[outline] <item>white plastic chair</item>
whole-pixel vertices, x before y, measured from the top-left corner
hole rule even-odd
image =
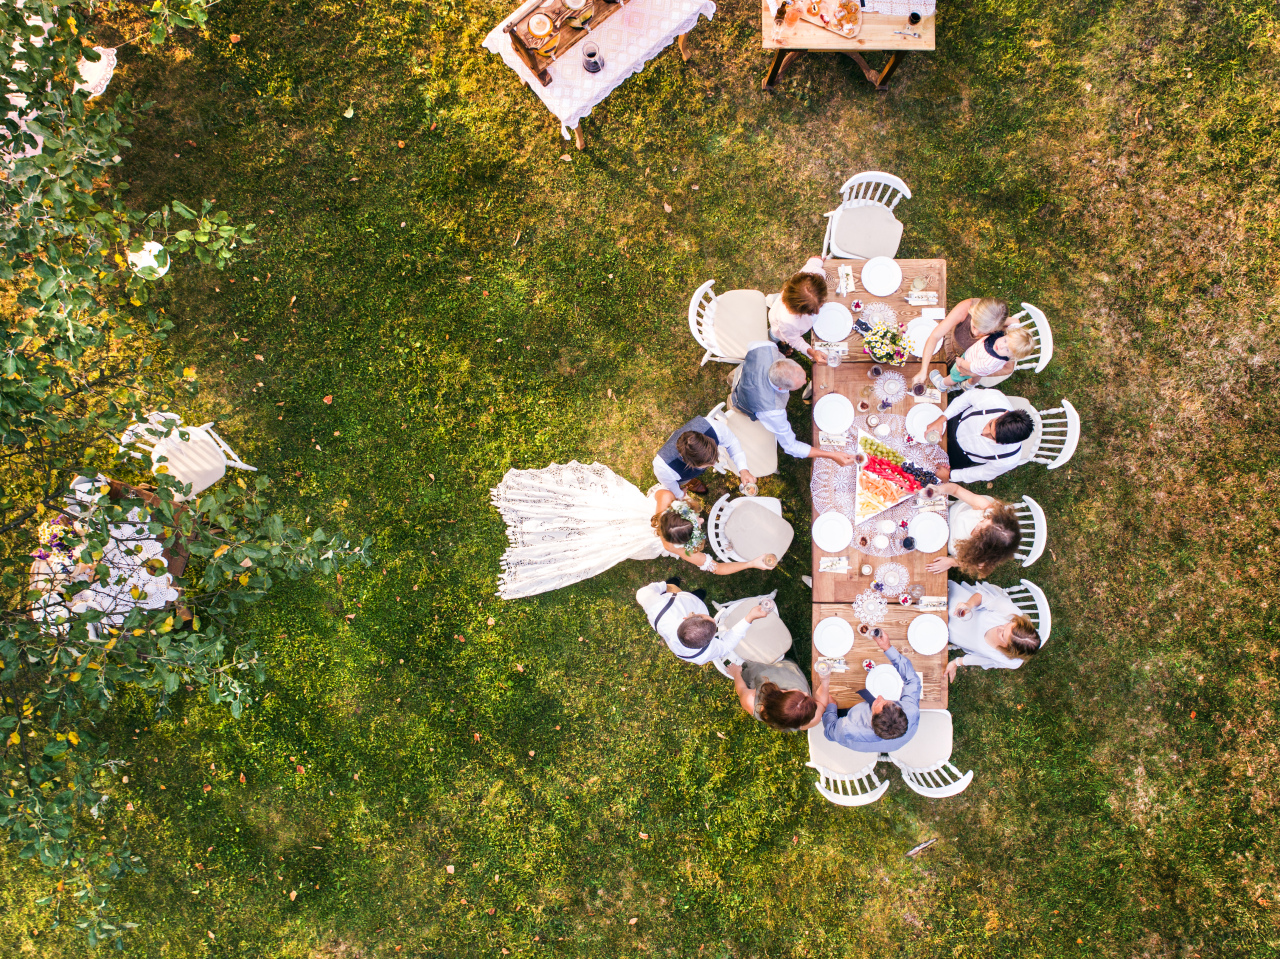
[[[1046,368],[1053,357],[1054,349],[1052,332],[1046,316],[1040,309],[1031,304],[1022,302],[1023,311],[1011,318],[1011,322],[1018,322],[1029,330],[1035,344],[1032,354],[1016,363],[1014,372],[1029,370],[1038,373]],[[979,385],[983,387],[995,387],[1013,374],[1007,374],[1002,376],[990,376],[979,379]]]
[[[892,212],[903,198],[910,199],[912,194],[903,180],[894,175],[877,171],[866,171],[850,178],[840,189],[841,203],[839,207],[827,214],[827,226],[823,249],[824,258],[830,253],[843,258],[860,258],[839,250],[832,242],[837,222],[842,211],[850,208],[878,204]]]
[[[715,295],[712,290],[714,279],[706,282],[695,291],[690,303],[688,316],[691,332],[696,342],[706,350],[699,365],[705,365],[709,358],[721,362],[739,363],[743,361],[726,357],[720,354],[715,341],[714,331]]]
[[[730,494],[726,493],[710,509],[706,525],[708,542],[718,559],[723,562],[744,562],[749,558],[744,558],[734,551],[724,531],[725,525],[736,504],[744,500],[750,500],[764,507],[778,516],[782,516],[781,501],[774,497],[740,497],[730,502]]]
[[[899,768],[905,784],[914,791],[929,798],[943,798],[956,795],[965,790],[973,778],[973,770],[963,774],[950,762],[953,745],[952,714],[945,710],[921,710],[919,726],[915,735],[904,747],[888,754],[888,758]]]
[[[889,780],[881,781],[875,773],[875,767],[882,754],[855,752],[826,738],[824,727],[820,724],[808,730],[810,759],[806,766],[815,770],[819,774],[814,786],[822,796],[834,804],[851,807],[867,805],[880,799],[890,786]]]
[[[198,427],[182,427],[181,417],[176,414],[156,411],[147,415],[144,422],[135,421],[120,439],[120,450],[140,460],[145,452],[152,458],[152,472],[156,474],[166,473],[180,483],[192,486],[189,495],[175,494],[177,501],[189,500],[221,479],[229,466],[249,471],[256,471],[255,467],[245,464],[212,428],[211,422]]]
[[[1043,510],[1035,500],[1025,494],[1020,502],[1013,504],[1013,509],[1018,518],[1021,535],[1021,545],[1014,558],[1021,562],[1024,568],[1032,565],[1041,557],[1047,545],[1047,521]]]
[[[1051,633],[1052,616],[1048,600],[1044,593],[1038,586],[1024,578],[1019,585],[1004,590],[1009,599],[1032,621],[1040,638],[1042,648],[1047,642]]]
[[[751,631],[761,624],[769,622],[767,618],[749,627],[747,637],[736,647],[723,657],[711,660],[716,669],[724,675],[730,677],[728,670],[730,664],[742,665],[748,657],[757,662],[779,663],[794,644],[790,632],[782,622],[776,612],[772,615],[776,621],[765,633],[763,639],[751,636]],[[776,599],[777,589],[767,594],[739,599],[723,605],[716,602],[712,604],[716,611],[713,617],[718,626],[724,624],[732,613],[745,605],[744,616],[764,599]],[[739,653],[745,644],[747,649]]]
[[[1012,407],[1024,409],[1031,415],[1034,425],[1033,434],[1023,443],[1019,464],[1035,461],[1044,465],[1049,469],[1056,469],[1068,462],[1074,454],[1080,438],[1081,420],[1073,405],[1064,398],[1060,407],[1037,411],[1026,399],[1019,397],[1008,397]]]

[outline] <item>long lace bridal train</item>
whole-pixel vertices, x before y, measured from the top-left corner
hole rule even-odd
[[[491,494],[491,500],[506,522],[510,546],[503,555],[498,595],[505,599],[529,596],[557,589],[598,575],[625,559],[650,560],[666,554],[651,524],[656,501],[600,463],[586,465],[573,461],[536,470],[509,470]]]

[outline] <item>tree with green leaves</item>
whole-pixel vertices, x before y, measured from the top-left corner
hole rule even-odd
[[[148,691],[162,712],[174,694],[198,689],[239,716],[263,670],[255,649],[237,631],[237,614],[266,595],[275,581],[367,560],[368,541],[354,545],[343,537],[291,528],[266,508],[267,478],[227,480],[201,493],[170,474],[165,456],[121,449],[121,434],[152,411],[174,411],[196,392],[195,370],[155,361],[172,324],[147,306],[149,290],[181,255],[221,269],[252,239],[253,225],[237,226],[205,201],[198,211],[175,200],[151,211],[127,203],[127,185],[113,178],[138,109],[127,94],[92,97],[84,87],[83,65],[100,62],[93,46],[94,17],[106,6],[97,0],[0,1],[0,55],[10,108],[1,137],[0,294],[7,316],[0,356],[0,578],[5,600],[0,622],[0,824],[28,857],[51,872],[49,906],[94,942],[121,942],[129,923],[115,920],[105,899],[115,878],[143,867],[124,839],[111,840],[109,774],[125,762],[96,731],[126,683]],[[155,0],[145,38],[158,45],[176,27],[202,27],[210,0]],[[165,425],[180,441],[188,436],[175,419]]]

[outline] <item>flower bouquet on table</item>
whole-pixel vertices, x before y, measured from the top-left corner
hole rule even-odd
[[[908,359],[909,351],[905,338],[903,326],[899,323],[881,321],[873,325],[871,331],[864,335],[864,352],[871,356],[876,362],[894,365],[902,365]]]
[[[78,563],[77,555],[81,547],[79,530],[75,529],[71,520],[64,516],[59,516],[53,521],[40,524],[37,531],[38,548],[30,554],[34,559],[46,561],[55,572],[72,572]]]

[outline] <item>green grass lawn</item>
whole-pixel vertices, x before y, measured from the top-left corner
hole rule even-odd
[[[766,96],[758,4],[730,0],[692,32],[693,61],[668,51],[618,90],[587,120],[589,150],[575,151],[534,96],[479,42],[512,4],[411,0],[223,0],[208,38],[182,37],[157,60],[126,47],[114,86],[156,101],[124,165],[138,201],[213,197],[261,236],[227,275],[177,268],[158,299],[179,327],[171,351],[199,368],[203,389],[194,421],[212,418],[243,458],[274,477],[277,506],[296,521],[374,535],[374,568],[282,587],[244,621],[270,662],[260,698],[239,722],[192,694],[161,722],[141,695],[126,695],[113,718],[117,753],[128,758],[104,832],[127,833],[151,870],[116,891],[134,955],[170,957],[615,956],[741,957],[1276,956],[1280,672],[1277,583],[1280,260],[1280,19],[1263,0],[1058,4],[1013,0],[944,5],[936,53],[910,56],[885,94],[872,91],[850,61],[815,54]],[[1038,303],[1051,317],[1058,351],[1049,370],[1007,384],[1044,408],[1067,396],[1083,414],[1086,435],[1068,468],[1023,467],[995,483],[1000,496],[1034,495],[1050,515],[1049,553],[1029,572],[1052,599],[1055,626],[1048,649],[1017,674],[964,672],[951,691],[956,763],[976,776],[963,796],[929,802],[896,783],[876,806],[839,810],[815,794],[804,738],[773,733],[742,714],[722,677],[677,663],[648,629],[632,593],[673,565],[628,563],[574,588],[511,603],[493,596],[505,535],[487,493],[508,468],[598,459],[644,488],[653,451],[670,429],[724,397],[724,366],[701,367],[684,315],[699,283],[772,290],[819,245],[839,184],[862,169],[892,170],[912,186],[901,255],[947,258],[950,301],[985,294]],[[773,587],[808,663],[808,467],[789,460],[761,491],[782,498],[798,540],[778,571],[716,579],[679,571],[721,601]],[[34,903],[49,884],[4,847],[0,956],[74,957],[89,950]],[[934,836],[941,840],[914,861],[904,852]]]

